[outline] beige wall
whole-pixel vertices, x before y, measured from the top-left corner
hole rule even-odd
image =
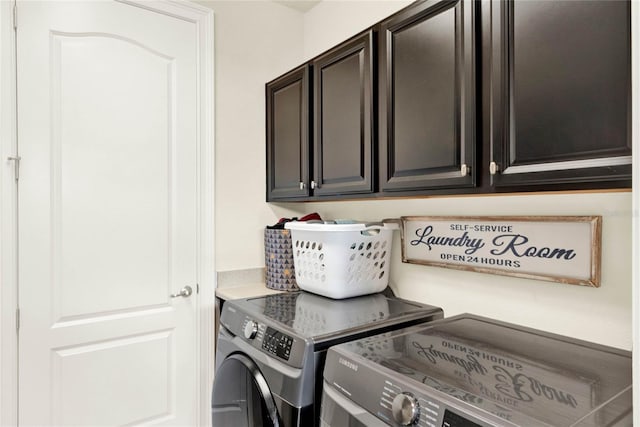
[[[302,14],[291,9],[268,1],[203,1],[197,2],[213,9],[215,14],[215,201],[216,269],[220,271],[242,269],[264,266],[262,242],[264,226],[277,220],[269,205],[265,204],[265,83],[286,72],[302,62]]]
[[[391,271],[391,285],[398,296],[442,307],[447,316],[469,312],[631,350],[631,192],[603,194],[573,194],[430,198],[425,199],[283,204],[277,206],[297,209],[301,213],[318,211],[324,219],[347,218],[370,220],[415,215],[603,215],[602,283],[600,288],[594,288],[408,264],[402,264],[399,234],[394,237]]]
[[[353,0],[347,1],[325,0],[304,14],[304,60],[309,59],[334,46],[389,16],[408,4],[412,3],[412,0]]]
[[[433,198],[374,201],[272,204],[265,203],[265,148],[264,83],[344,40],[406,5],[409,1],[342,1],[326,0],[305,14],[266,1],[200,1],[216,10],[216,262],[218,271],[263,267],[262,229],[279,217],[318,211],[326,218],[354,218],[369,220],[410,215],[603,215],[602,287],[598,289],[406,264],[400,262],[399,237],[395,238],[391,278],[392,286],[400,296],[441,306],[447,315],[471,312],[627,349],[631,349],[631,193],[609,193]]]

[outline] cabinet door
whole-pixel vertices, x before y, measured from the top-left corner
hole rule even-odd
[[[313,178],[314,195],[329,195],[373,192],[372,168],[373,154],[373,54],[373,31],[367,33],[341,45],[313,61],[314,85],[314,165]]]
[[[308,196],[309,192],[309,126],[309,67],[305,65],[267,84],[266,88],[267,112],[267,201]]]
[[[492,163],[492,182],[496,187],[555,184],[597,183],[627,180],[630,186],[631,173],[630,102],[630,1],[503,1],[488,2],[490,18],[490,89],[489,111],[485,113],[489,123]]]
[[[381,186],[384,191],[413,190],[474,186],[476,181],[475,160],[475,2],[459,0],[455,1],[422,1],[382,23],[380,31],[379,105],[380,115],[380,156]]]

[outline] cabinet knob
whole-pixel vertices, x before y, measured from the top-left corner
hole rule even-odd
[[[465,164],[462,164],[461,167],[460,172],[462,177],[469,175],[470,171],[471,168]]]
[[[306,186],[307,185],[303,182],[300,182],[299,185],[300,190],[304,190]]]
[[[310,184],[311,189],[319,188],[319,186],[316,182],[312,180]]]
[[[496,175],[499,169],[499,167],[497,163],[493,161],[491,163],[490,161],[489,170],[491,175]]]

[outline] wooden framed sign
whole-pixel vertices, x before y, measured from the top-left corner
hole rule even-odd
[[[602,216],[505,216],[499,217],[421,216],[417,217],[402,217],[402,262],[411,263],[557,282],[570,284],[600,287],[601,232]]]

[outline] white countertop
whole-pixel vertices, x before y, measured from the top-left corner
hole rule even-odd
[[[246,298],[266,295],[282,293],[285,291],[274,290],[267,288],[264,283],[250,283],[250,284],[235,286],[227,286],[216,289],[216,296],[222,299],[226,300]]]

